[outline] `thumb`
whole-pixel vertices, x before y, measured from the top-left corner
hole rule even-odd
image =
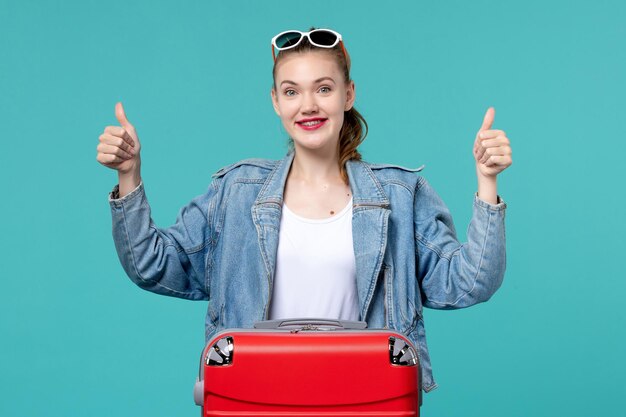
[[[117,120],[118,120],[122,127],[126,127],[134,129],[133,125],[129,122],[126,116],[123,106],[121,102],[117,102],[115,108],[115,112]]]
[[[491,128],[495,117],[495,108],[491,107],[490,106],[485,114],[482,125],[479,131],[492,129]]]

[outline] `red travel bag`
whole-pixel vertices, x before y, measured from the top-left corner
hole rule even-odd
[[[199,377],[193,392],[196,403],[202,407],[202,416],[280,416],[284,417],[323,416],[418,416],[421,398],[419,362],[415,348],[405,336],[390,329],[366,329],[366,322],[319,319],[290,319],[256,322],[253,329],[227,329],[216,334],[207,344],[202,353]]]

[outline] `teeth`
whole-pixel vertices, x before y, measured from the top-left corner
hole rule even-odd
[[[318,124],[322,122],[321,120],[316,120],[318,121],[312,121],[300,123],[305,126],[310,126]]]

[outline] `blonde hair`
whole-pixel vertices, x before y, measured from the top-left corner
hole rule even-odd
[[[348,184],[348,176],[345,167],[347,160],[361,160],[361,155],[357,148],[364,140],[367,135],[368,129],[367,123],[363,116],[353,107],[349,110],[344,112],[344,119],[342,127],[339,134],[338,149],[339,147],[339,157],[338,162],[341,175],[345,183]],[[323,48],[317,47],[309,43],[306,37],[295,47],[287,50],[279,51],[273,67],[273,81],[272,89],[276,92],[276,74],[277,66],[284,57],[293,54],[314,51],[319,51],[324,52],[332,56],[336,61],[344,76],[344,81],[347,85],[351,81],[349,73],[350,68],[349,57],[346,60],[347,52],[344,56],[344,51],[339,43],[334,48]],[[293,139],[289,138],[289,145],[291,150],[294,146]],[[310,31],[316,28],[311,26]]]

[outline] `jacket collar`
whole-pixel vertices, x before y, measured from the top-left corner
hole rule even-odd
[[[285,185],[286,181],[295,153],[291,150],[284,158],[278,161],[276,166],[270,172],[261,190],[257,196],[255,203],[256,206],[266,203],[277,203],[282,205]]]
[[[384,207],[388,207],[390,203],[388,198],[381,185],[367,164],[364,161],[350,160],[346,162],[346,170],[348,175],[349,181],[353,196],[353,202],[355,206],[362,205],[372,205]]]
[[[355,206],[364,205],[373,205],[383,207],[388,207],[390,203],[388,198],[381,185],[368,165],[364,161],[350,160],[346,162],[346,169],[353,198],[353,203]],[[291,150],[283,159],[279,160],[274,168],[270,173],[256,199],[255,205],[259,205],[265,203],[277,203],[282,205],[284,190],[287,178],[295,153]]]

